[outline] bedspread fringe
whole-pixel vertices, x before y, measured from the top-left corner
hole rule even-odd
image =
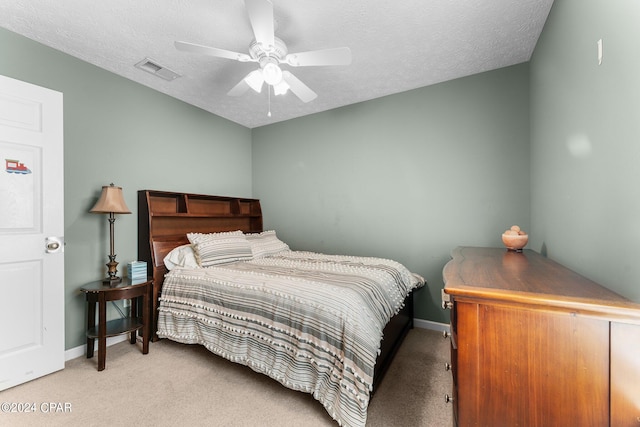
[[[344,357],[334,349],[305,337],[294,330],[282,328],[261,320],[254,317],[242,316],[217,309],[190,301],[173,298],[161,298],[161,301],[168,303],[175,303],[190,306],[218,314],[219,316],[254,323],[271,330],[285,334],[295,339],[300,342],[322,350],[333,357],[345,369],[358,380],[370,393],[373,388],[373,374],[366,377],[360,373],[360,371],[350,364],[345,362]],[[248,332],[244,329],[236,328],[228,325],[223,321],[213,319],[210,317],[188,311],[180,310],[161,306],[158,310],[180,317],[188,317],[200,322],[211,325],[217,328],[222,328],[240,334],[247,334],[276,346],[284,348],[299,357],[304,357],[312,361],[316,366],[328,368],[333,368],[334,365],[324,364],[313,358],[302,353],[295,348],[290,346],[286,346],[276,342],[268,336],[256,333]],[[380,356],[381,348],[382,331],[380,331],[377,347],[376,356]],[[358,391],[349,387],[345,386],[358,400],[363,400],[359,395]],[[374,358],[371,366],[376,363]]]
[[[319,392],[318,387],[306,387],[290,380],[284,375],[280,375],[269,366],[265,364],[257,362],[249,357],[245,356],[236,356],[219,347],[210,345],[197,334],[173,334],[166,331],[158,330],[159,337],[186,344],[198,344],[203,346],[209,351],[232,362],[246,366],[259,373],[264,374],[277,381],[284,386],[292,390],[311,394],[315,400],[322,404],[325,410],[338,425],[342,427],[365,427],[369,400],[369,395],[365,398],[358,396],[356,391],[348,387],[340,380],[340,386],[349,391],[360,402],[359,409],[359,419],[348,422],[342,418],[348,414],[343,414],[336,412],[335,407],[331,404],[329,396]]]

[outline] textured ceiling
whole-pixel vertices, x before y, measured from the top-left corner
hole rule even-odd
[[[350,66],[286,68],[319,95],[315,100],[305,104],[292,94],[271,97],[271,117],[267,117],[268,101],[267,90],[257,93],[250,90],[240,97],[230,97],[226,93],[258,65],[179,51],[174,46],[174,41],[179,40],[245,53],[254,37],[242,0],[110,0],[98,1],[76,0],[1,0],[0,5],[0,26],[247,127],[251,128],[306,115],[528,61],[531,56],[554,0],[320,0],[273,0],[277,35],[287,44],[289,53],[346,46],[351,49],[353,60]],[[133,67],[146,56],[183,76],[170,82]]]

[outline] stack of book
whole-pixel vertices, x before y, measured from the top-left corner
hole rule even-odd
[[[134,261],[127,264],[127,273],[128,277],[132,280],[147,279],[147,263],[143,261]]]

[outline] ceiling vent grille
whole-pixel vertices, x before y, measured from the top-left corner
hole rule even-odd
[[[136,64],[135,67],[154,75],[164,79],[168,81],[172,81],[181,76],[175,72],[159,64],[155,61],[149,58],[146,58]]]

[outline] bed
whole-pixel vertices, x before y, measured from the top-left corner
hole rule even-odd
[[[406,334],[413,326],[413,291],[425,282],[395,261],[377,258],[318,254],[313,252],[293,251],[271,230],[262,230],[262,215],[259,200],[147,190],[138,192],[139,232],[139,258],[146,261],[154,281],[153,304],[154,340],[165,338],[188,344],[201,344],[214,353],[267,375],[289,388],[313,394],[337,423],[346,426],[364,426],[369,401]]]

